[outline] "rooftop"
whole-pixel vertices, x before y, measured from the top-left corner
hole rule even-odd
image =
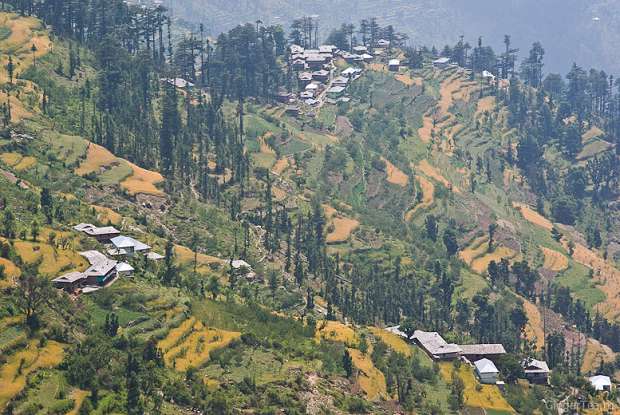
[[[455,344],[449,344],[436,332],[425,332],[417,329],[411,339],[417,340],[422,346],[425,349],[431,354],[435,356],[440,355],[459,353],[461,352],[461,348]]]
[[[499,371],[495,365],[491,360],[485,358],[474,362],[474,366],[475,366],[478,373],[483,374],[499,373]]]
[[[130,237],[126,236],[118,236],[111,239],[111,243],[118,249],[122,249],[133,248],[133,250],[138,252],[141,251],[149,250],[150,246],[143,243]]]
[[[73,272],[66,274],[52,280],[52,282],[63,283],[71,283],[76,282],[80,280],[85,279],[85,277],[84,273],[78,272]]]
[[[446,57],[442,57],[433,61],[434,64],[445,64],[450,62],[450,58]]]
[[[390,60],[389,61],[389,66],[395,66],[400,65],[400,60],[396,59],[392,59]]]
[[[506,350],[502,344],[474,344],[472,345],[460,345],[462,350],[462,354],[467,355],[494,355],[505,354]]]
[[[80,252],[80,255],[84,257],[91,265],[107,260],[107,258],[105,255],[98,251],[93,250],[89,250],[89,251]]]
[[[612,384],[609,376],[600,375],[596,375],[589,378],[590,383],[591,383],[595,390],[600,391],[604,390],[606,388],[610,388]]]
[[[546,362],[530,358],[523,361],[522,364],[526,373],[546,373],[551,372]]]
[[[88,268],[85,272],[86,276],[94,276],[92,277],[104,276],[106,275],[115,269],[118,263],[117,261],[106,259],[106,260],[95,264]]]

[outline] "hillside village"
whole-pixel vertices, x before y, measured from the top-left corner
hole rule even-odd
[[[0,50],[11,50],[0,58],[2,137],[0,141],[0,193],[2,209],[0,256],[0,408],[9,413],[259,413],[555,413],[552,408],[574,408],[581,414],[617,413],[618,349],[614,344],[619,270],[612,250],[598,249],[587,240],[580,222],[569,226],[557,220],[550,202],[537,197],[524,169],[507,161],[518,148],[519,128],[510,125],[515,82],[495,70],[474,70],[443,51],[408,49],[398,36],[345,45],[301,44],[290,39],[274,61],[284,81],[256,96],[226,92],[227,79],[222,62],[212,63],[210,85],[182,65],[188,55],[198,62],[205,51],[181,48],[198,42],[188,34],[176,50],[174,70],[149,73],[155,114],[175,119],[188,130],[171,140],[175,160],[152,161],[155,144],[145,145],[136,138],[150,127],[99,109],[103,68],[89,45],[54,34],[37,18],[2,12],[0,22]],[[582,138],[581,164],[600,158],[615,145],[591,117]],[[166,48],[163,22],[146,41],[148,53]],[[270,32],[249,24],[230,35],[233,39]],[[163,120],[154,135],[165,150]],[[214,52],[230,39],[223,37],[209,43]],[[141,10],[153,23],[162,11]],[[549,144],[550,159],[565,167]],[[599,238],[614,239],[612,225]]]

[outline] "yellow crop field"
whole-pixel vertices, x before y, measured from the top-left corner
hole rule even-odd
[[[23,157],[19,163],[14,166],[15,170],[19,171],[23,171],[29,169],[34,166],[35,166],[37,161],[36,158],[29,156],[25,157]]]
[[[54,277],[64,269],[86,269],[88,265],[85,259],[76,252],[69,249],[54,248],[53,246],[46,242],[50,231],[43,229],[38,242],[26,241],[14,241],[15,250],[25,263],[33,263],[39,260],[42,261],[39,267],[40,272]],[[58,232],[58,238],[62,234]]]
[[[407,186],[409,178],[408,176],[388,160],[384,158],[381,159],[386,163],[387,177],[387,182],[404,187]]]
[[[348,350],[354,365],[358,370],[357,382],[366,395],[369,400],[375,400],[381,398],[388,398],[387,390],[385,378],[383,373],[375,367],[369,355],[362,352],[356,349],[349,348]]]
[[[4,408],[8,401],[24,389],[26,383],[26,379],[28,375],[42,368],[48,368],[56,366],[61,363],[63,357],[64,351],[61,344],[50,340],[47,345],[43,348],[38,347],[38,341],[32,340],[26,348],[10,356],[8,360],[4,365],[0,366],[0,408]]]
[[[110,151],[99,145],[92,143],[90,143],[88,147],[87,156],[86,158],[75,171],[76,174],[82,176],[91,173],[98,173],[102,167],[107,167],[118,162],[117,158]]]
[[[617,354],[613,352],[610,347],[602,344],[598,341],[593,339],[588,339],[586,345],[585,355],[584,355],[581,369],[583,373],[591,373],[593,376],[599,369],[602,362],[611,363],[615,361]]]
[[[377,327],[369,327],[369,331],[376,337],[382,341],[389,347],[393,350],[404,355],[408,357],[412,355],[412,351],[410,345],[401,337],[395,334],[379,328]]]
[[[0,160],[5,164],[11,167],[13,167],[20,163],[23,157],[22,155],[18,153],[11,152],[9,153],[4,153],[0,154]]]
[[[171,330],[168,334],[163,340],[159,341],[157,347],[163,351],[164,353],[169,351],[173,347],[177,344],[182,337],[192,330],[197,321],[193,316],[183,322],[180,326]]]
[[[358,228],[360,224],[358,220],[342,217],[344,218],[333,218],[332,221],[334,228],[333,232],[329,233],[326,238],[327,243],[337,243],[346,242],[353,232]]]
[[[330,321],[326,320],[317,324],[317,330],[314,337],[319,341],[322,339],[333,341],[341,342],[352,346],[358,344],[358,338],[353,328],[336,321]]]
[[[95,205],[90,206],[96,211],[98,220],[103,223],[110,223],[114,225],[120,225],[122,222],[122,216],[113,210],[109,208]]]
[[[497,385],[481,385],[476,378],[472,367],[463,363],[458,371],[458,376],[463,380],[465,387],[464,393],[466,406],[488,410],[493,410],[510,412],[515,413],[514,409],[510,405],[503,396]],[[443,379],[448,383],[452,382],[453,363],[449,362],[442,362],[440,365],[440,372]],[[478,384],[481,389],[480,391],[477,390]]]
[[[453,190],[456,193],[460,193],[460,189],[457,187],[452,185],[452,183],[447,180],[439,171],[436,167],[432,166],[425,158],[415,167],[423,173],[428,177],[433,179],[442,184],[446,187]]]
[[[532,209],[528,206],[522,203],[514,202],[513,205],[522,215],[526,220],[540,227],[550,231],[552,230],[553,226],[552,222]]]
[[[459,256],[463,261],[469,265],[478,257],[484,254],[488,247],[488,238],[484,235],[473,240],[466,248],[459,252]]]
[[[514,259],[517,255],[517,253],[511,249],[503,246],[500,246],[495,248],[492,252],[484,254],[484,255],[473,260],[471,264],[471,269],[480,274],[484,274],[487,270],[489,265],[492,261],[499,262],[502,258]]]
[[[164,177],[160,173],[144,169],[132,163],[127,162],[133,171],[133,174],[122,182],[121,181],[121,186],[133,195],[141,193],[158,196],[163,196],[164,192],[156,187],[156,185],[164,181]]]
[[[544,332],[543,327],[542,316],[539,310],[536,305],[527,300],[522,298],[525,312],[528,318],[528,322],[525,329],[528,340],[536,339],[536,345],[539,350],[544,347]]]
[[[210,264],[218,264],[222,265],[226,264],[226,261],[216,257],[200,253],[198,253],[197,260],[197,271],[202,274],[205,274],[211,272]],[[193,266],[194,260],[194,252],[190,249],[186,247],[179,245],[175,245],[174,250],[175,258],[177,263],[181,265]]]
[[[288,158],[284,157],[277,160],[275,164],[272,169],[272,173],[278,176],[279,176],[290,166]]]
[[[549,248],[540,245],[540,247],[544,255],[544,262],[543,267],[549,270],[558,272],[567,269],[569,265],[567,257],[559,252]]]
[[[234,340],[241,336],[241,332],[235,332],[209,328],[204,327],[203,324],[192,317],[185,321],[177,328],[171,330],[167,337],[159,342],[158,346],[164,353],[164,360],[167,365],[173,367],[179,371],[185,371],[191,367],[199,367],[203,365],[208,361],[210,352],[227,346]]]
[[[66,415],[76,415],[78,414],[82,404],[87,396],[89,396],[89,392],[84,390],[79,389],[75,389],[69,394],[70,398],[74,400],[75,404],[74,403],[74,408]]]

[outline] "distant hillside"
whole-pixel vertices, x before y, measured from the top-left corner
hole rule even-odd
[[[377,16],[382,24],[390,23],[409,34],[416,43],[443,45],[448,42],[455,43],[459,35],[464,34],[472,43],[479,36],[497,48],[501,48],[504,34],[511,34],[514,42],[524,55],[533,41],[540,40],[547,51],[547,70],[565,72],[574,61],[585,67],[597,67],[612,72],[620,72],[619,52],[613,47],[620,38],[620,2],[609,0],[547,0],[543,2],[532,0],[508,0],[500,2],[489,0],[462,1],[438,0],[358,0],[353,8],[351,2],[340,0],[327,1],[275,0],[164,0],[164,4],[171,5],[175,15],[192,22],[204,22],[209,31],[216,34],[239,23],[255,21],[258,17],[266,23],[282,22],[286,27],[293,18],[303,15],[319,14],[324,31],[346,21],[355,21],[372,16]]]

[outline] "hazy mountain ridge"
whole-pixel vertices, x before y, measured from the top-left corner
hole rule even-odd
[[[356,21],[375,15],[383,25],[392,24],[410,35],[413,43],[442,46],[446,43],[456,43],[459,35],[463,33],[470,42],[475,42],[478,36],[483,36],[483,40],[501,51],[504,34],[510,34],[515,45],[521,49],[522,57],[533,41],[541,41],[547,52],[547,71],[567,72],[573,61],[582,66],[600,68],[612,73],[620,71],[618,53],[613,46],[620,38],[620,3],[609,0],[571,0],[567,1],[549,0],[542,2],[531,0],[515,0],[508,2],[496,2],[492,0],[478,0],[474,2],[452,2],[447,0],[429,1],[384,0],[378,1],[358,0],[353,7],[350,2],[320,0],[313,2],[273,0],[248,1],[244,0],[221,1],[191,0],[166,0],[164,4],[171,5],[175,15],[192,22],[204,23],[211,33],[216,34],[237,24],[256,20],[257,16],[266,23],[282,22],[286,27],[295,16],[318,14],[324,32],[346,21]]]

